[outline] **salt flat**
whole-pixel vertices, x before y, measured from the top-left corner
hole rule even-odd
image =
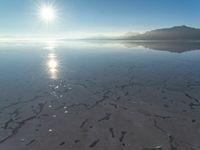
[[[13,44],[5,43],[0,43],[0,146],[0,150],[86,150],[90,149],[99,150],[157,150],[161,149],[166,150],[196,150],[200,149],[199,141],[200,137],[200,70],[199,66],[200,62],[200,49],[197,44],[178,43],[178,51],[171,45],[154,44],[114,41],[105,42],[89,41],[58,42],[54,41],[49,41],[42,43],[17,43]]]

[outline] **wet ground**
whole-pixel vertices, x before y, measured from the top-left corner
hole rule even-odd
[[[179,42],[178,51],[165,44],[158,47],[151,43],[148,49],[148,44],[127,42],[123,43],[117,42],[61,42],[50,41],[45,43],[0,43],[0,50],[0,150],[86,150],[90,149],[99,150],[200,150],[200,66],[200,51],[198,46],[192,47],[184,45],[182,50]]]

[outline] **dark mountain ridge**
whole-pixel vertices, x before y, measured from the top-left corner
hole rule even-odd
[[[177,26],[170,28],[158,29],[146,32],[143,34],[138,34],[140,35],[126,37],[127,39],[138,40],[200,40],[200,29],[189,27],[184,25],[182,26]]]

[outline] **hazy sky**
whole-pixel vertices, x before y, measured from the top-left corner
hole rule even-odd
[[[47,27],[44,23],[42,23],[37,14],[39,6],[43,3],[48,2],[44,0],[0,0],[0,35],[8,35],[23,34],[27,35],[38,34],[50,34],[63,35],[70,32],[74,33],[83,32],[90,33],[103,32],[123,32],[134,31],[132,32],[144,31],[156,28],[168,27],[178,25],[183,25],[183,24],[196,27],[200,27],[200,0],[54,0],[54,6],[58,11],[58,17],[55,22],[51,24]],[[52,2],[51,0],[48,1]]]

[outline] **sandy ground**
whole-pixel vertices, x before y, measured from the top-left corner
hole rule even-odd
[[[38,82],[34,82],[35,78],[26,80],[22,89],[17,89],[17,83],[11,82],[9,86],[14,88],[5,88],[5,85],[1,87],[1,97],[2,105],[0,111],[0,150],[86,150],[90,149],[99,150],[199,150],[200,148],[200,89],[200,71],[198,68],[198,61],[192,58],[187,61],[183,58],[170,62],[169,59],[165,60],[155,60],[154,57],[144,62],[136,60],[135,52],[129,57],[130,53],[120,57],[121,61],[114,59],[107,58],[96,59],[92,56],[93,60],[88,61],[82,56],[83,61],[69,67],[72,71],[69,74],[64,58],[62,68],[65,72],[64,75],[56,80],[47,80],[43,83],[42,79],[37,79]],[[2,83],[7,82],[2,80]],[[8,92],[12,93],[9,96]]]

